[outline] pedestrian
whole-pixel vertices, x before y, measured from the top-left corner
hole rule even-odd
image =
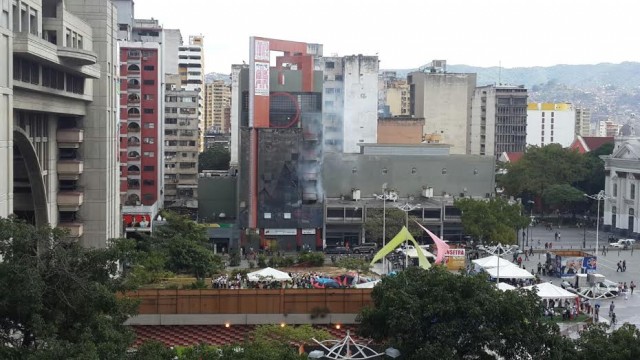
[[[537,247],[540,248],[541,247],[541,243],[539,238],[537,241]]]
[[[602,250],[602,255],[606,255],[606,247],[604,244]]]
[[[555,241],[558,241],[559,234],[557,233],[559,232],[555,232]]]
[[[540,275],[542,270],[542,266],[541,262],[538,262],[537,267],[537,274]]]
[[[529,251],[529,255],[532,256],[533,256],[534,251],[533,250],[533,246],[531,246]]]
[[[625,272],[626,270],[626,260],[623,260],[622,265],[622,271]]]
[[[634,282],[632,280],[630,283],[630,291],[632,295],[636,286]]]
[[[614,312],[615,306],[615,305],[613,301],[612,301],[609,307],[609,314],[611,317]]]
[[[561,241],[561,234],[559,231],[557,234],[557,241]]]
[[[620,260],[617,264],[617,267],[616,272],[622,271],[622,265]]]
[[[525,261],[529,261],[529,258],[528,253],[526,250],[524,253],[525,257],[524,261],[525,259]]]

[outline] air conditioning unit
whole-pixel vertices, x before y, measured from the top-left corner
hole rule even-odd
[[[356,188],[352,189],[352,200],[357,201],[361,199],[361,191],[358,189],[354,189]]]
[[[433,196],[433,188],[431,187],[423,187],[422,192],[422,197],[427,198],[432,198]]]

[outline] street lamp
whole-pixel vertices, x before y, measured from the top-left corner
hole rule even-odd
[[[386,244],[386,201],[388,197],[387,184],[386,182],[382,184],[382,190],[383,194],[379,196],[375,194],[373,194],[377,199],[381,199],[383,202],[383,227],[382,231],[383,241],[382,248],[383,246],[383,249]],[[386,257],[382,257],[382,263],[383,271],[386,275],[387,272],[386,261]]]
[[[596,254],[597,254],[599,243],[599,233],[600,211],[600,201],[609,198],[605,195],[604,190],[600,190],[597,194],[592,195],[584,194],[584,196],[592,199],[597,200],[597,211],[596,232],[596,251],[595,249]]]
[[[418,208],[422,205],[420,204],[415,204],[413,205],[408,202],[402,205],[395,205],[396,207],[397,208],[405,212],[405,225],[408,232],[408,213],[413,210]],[[406,236],[405,243],[405,270],[408,266],[408,236]],[[420,250],[416,249],[416,251],[422,251],[420,248]]]
[[[530,217],[529,222],[527,227],[527,231],[526,246],[524,247],[528,247],[530,245],[528,244],[529,238],[529,233],[531,225],[531,223],[533,220],[533,208],[535,204],[535,201],[531,200],[528,200],[527,202],[530,206]],[[532,247],[533,245],[533,238],[532,240]]]
[[[586,249],[586,229],[587,219],[588,219],[587,215],[584,215],[583,218],[584,219],[583,224],[583,249]],[[596,255],[598,250],[596,247]]]

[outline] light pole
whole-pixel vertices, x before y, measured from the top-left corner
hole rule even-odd
[[[408,213],[413,210],[418,208],[422,205],[418,204],[413,205],[408,202],[402,205],[395,205],[396,207],[397,208],[405,212],[405,225],[408,232]],[[408,266],[408,236],[406,236],[405,243],[405,270]],[[422,251],[422,249],[416,249],[416,253],[418,251]]]
[[[386,244],[386,201],[388,197],[387,187],[387,183],[383,183],[382,188],[382,190],[383,194],[379,196],[375,194],[372,195],[375,197],[383,201],[383,230],[382,228],[383,234],[382,232],[383,241],[382,248],[383,246],[383,249]],[[386,257],[382,257],[382,263],[383,271],[386,275],[387,272],[386,261]]]
[[[609,198],[605,195],[604,190],[600,190],[597,194],[592,195],[584,194],[584,196],[585,196],[592,199],[597,200],[597,211],[596,232],[596,247],[595,252],[597,255],[597,252],[599,248],[599,233],[600,211],[600,201]]]
[[[535,201],[531,200],[528,200],[527,203],[529,204],[530,208],[530,216],[527,228],[527,234],[526,243],[526,247],[530,246],[529,245],[528,243],[529,239],[529,233],[531,225],[531,223],[533,220],[533,208],[535,204]],[[533,239],[531,239],[532,241],[532,247],[533,245]]]
[[[586,231],[587,217],[588,219],[587,215],[584,215],[583,220],[584,218],[583,225],[583,249],[586,249]],[[598,250],[596,247],[596,255],[598,251]]]

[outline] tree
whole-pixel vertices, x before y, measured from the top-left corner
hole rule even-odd
[[[342,257],[344,258],[340,258],[336,264],[337,266],[345,269],[348,271],[355,271],[358,275],[361,273],[367,273],[371,270],[371,266],[370,262],[363,259],[346,257]]]
[[[472,276],[461,276],[450,272],[439,265],[428,270],[412,267],[393,277],[386,277],[372,291],[373,307],[363,309],[358,317],[360,334],[381,342],[385,341],[398,348],[407,359],[437,359],[496,358],[512,359],[525,358],[541,359],[550,358],[554,353],[553,347],[564,348],[557,325],[545,323],[542,318],[540,298],[532,292],[500,291],[482,275]],[[495,352],[497,356],[488,356],[487,351]]]
[[[506,167],[507,173],[502,175],[497,178],[499,186],[503,187],[508,195],[519,196],[527,192],[537,196],[542,196],[545,190],[552,185],[563,184],[572,184],[583,179],[586,174],[584,163],[584,156],[574,150],[562,148],[560,144],[551,144],[541,147],[534,146],[529,147],[521,159],[514,163],[509,163]]]
[[[607,325],[603,324],[595,324],[587,328],[576,341],[576,345],[579,356],[572,358],[583,359],[640,359],[640,331],[634,325],[628,324],[624,324],[618,330],[611,331]]]
[[[487,200],[478,200],[467,198],[455,200],[455,206],[461,210],[462,214],[461,218],[465,233],[474,237],[481,243],[486,243],[495,244],[499,243],[506,244],[515,244],[517,241],[517,230],[524,228],[528,225],[530,221],[529,217],[522,214],[522,208],[520,204],[510,204],[505,199],[499,198],[495,198]]]
[[[381,208],[367,210],[367,217],[364,226],[367,239],[368,242],[375,242],[381,245],[382,243],[383,221],[383,209]],[[406,218],[405,212],[392,206],[387,206],[386,211],[385,227],[386,229],[386,239],[387,243],[391,239],[405,226]],[[422,230],[413,222],[418,219],[409,215],[409,231],[413,234],[421,234]]]
[[[614,148],[614,142],[606,144],[593,151],[584,154],[585,177],[575,185],[585,193],[590,194],[595,194],[604,189],[605,181],[605,176],[604,161],[599,156],[611,155]]]
[[[208,148],[200,154],[198,159],[199,171],[200,173],[204,170],[228,170],[230,161],[230,151],[221,144],[214,144],[213,146]]]
[[[173,349],[168,347],[164,344],[160,342],[156,341],[148,341],[139,346],[133,354],[129,358],[132,360],[174,360],[178,353]]]
[[[559,185],[552,185],[547,188],[543,194],[543,198],[546,204],[560,211],[566,211],[575,209],[576,204],[585,202],[584,192],[568,184],[561,184]]]
[[[85,249],[75,242],[65,240],[67,235],[63,230],[44,227],[39,229],[16,219],[0,219],[0,277],[0,302],[0,359],[123,359],[134,338],[133,333],[122,323],[137,312],[137,304],[130,299],[117,297],[115,293],[125,290],[122,279],[117,277],[118,252],[112,248],[104,249]]]

